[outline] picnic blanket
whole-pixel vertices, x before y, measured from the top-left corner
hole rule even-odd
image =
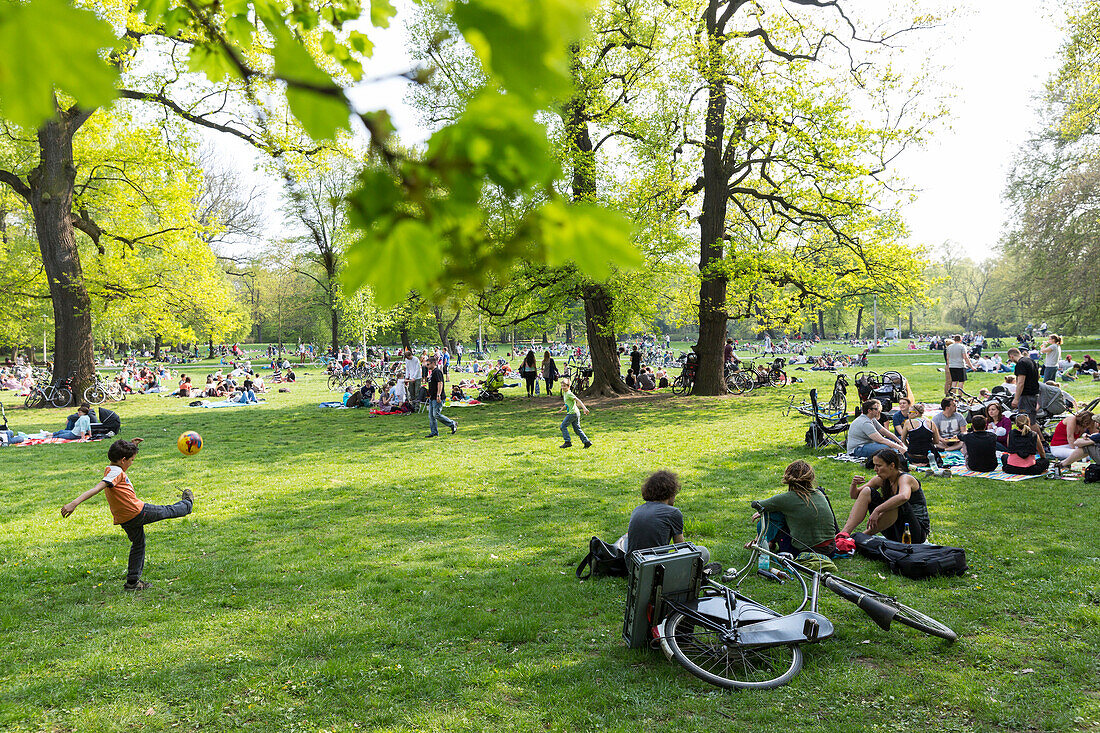
[[[47,437],[26,437],[22,442],[14,443],[5,443],[4,447],[16,447],[49,444],[55,444],[85,442],[90,442],[100,440],[103,438],[93,438],[89,436],[82,438],[73,439],[57,438],[51,436]]]
[[[445,402],[444,407],[470,407],[481,406],[485,404],[473,398],[465,398],[467,399],[457,400],[452,399]]]
[[[971,470],[964,467],[952,468],[952,476],[976,477],[1009,482],[1015,482],[1027,479],[1042,478],[1046,474],[1033,475],[1010,474],[1000,470],[985,472]],[[1073,478],[1063,477],[1069,480],[1074,480]]]
[[[396,415],[415,414],[411,411],[403,411],[399,410],[395,411],[386,411],[375,409],[370,410],[370,415],[378,415],[382,416],[389,415]]]
[[[945,467],[952,468],[952,472],[956,473],[955,466],[965,466],[965,458],[961,451],[942,451],[941,455]],[[834,460],[845,462],[860,464],[864,464],[867,459],[853,456],[847,453],[839,453],[828,457]]]

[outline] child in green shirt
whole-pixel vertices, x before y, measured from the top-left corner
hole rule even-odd
[[[584,448],[589,448],[592,444],[580,427],[580,410],[588,415],[589,411],[585,406],[571,391],[570,380],[564,379],[560,381],[565,406],[558,411],[564,410],[568,412],[560,427],[564,441],[560,448],[571,448],[572,442],[567,426],[572,425],[574,430],[583,443]]]

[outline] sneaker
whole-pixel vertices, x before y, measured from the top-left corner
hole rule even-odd
[[[437,437],[438,437],[438,434],[429,434],[425,436],[426,438]]]
[[[586,449],[592,446],[594,444],[590,441],[585,443],[584,442],[583,447]]]
[[[452,435],[456,433],[457,431],[457,423],[453,423],[450,428],[451,432]]]
[[[572,444],[571,442],[565,442],[559,447],[562,448],[569,448],[573,445]]]
[[[181,501],[185,500],[190,502],[194,506],[195,499],[194,495],[191,489],[188,488],[183,491],[181,495]]]
[[[124,583],[123,590],[130,591],[140,591],[147,590],[153,586],[150,582],[140,580],[135,583]]]

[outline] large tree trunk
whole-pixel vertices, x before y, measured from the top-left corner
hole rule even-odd
[[[156,333],[154,341],[154,359],[158,361],[161,360],[162,341],[162,334]]]
[[[584,396],[616,396],[633,392],[622,378],[612,317],[613,295],[604,284],[590,283],[581,288],[585,307],[585,323],[593,369],[592,381]],[[577,91],[565,107],[564,114],[567,134],[572,145],[572,197],[574,202],[595,202],[597,191],[595,176],[595,154],[588,124],[587,99],[582,91],[577,57],[579,50],[575,44],[571,49],[573,64],[573,76]]]
[[[75,133],[91,113],[74,109],[57,115],[39,129],[37,135],[40,151],[40,164],[28,175],[29,199],[34,217],[36,233],[49,286],[54,314],[55,334],[53,383],[57,384],[71,376],[73,395],[81,395],[95,380],[94,348],[92,333],[90,296],[85,285],[72,220],[72,205],[76,170],[73,158],[72,140]]]
[[[612,296],[603,284],[591,284],[583,288],[588,344],[593,366],[593,376],[591,384],[584,394],[586,396],[616,396],[633,392],[623,380],[620,372],[621,368],[614,331],[610,325],[611,319]]]
[[[718,395],[727,392],[723,376],[723,352],[727,326],[726,295],[728,279],[718,266],[723,259],[728,198],[728,175],[724,169],[722,154],[725,138],[725,113],[727,98],[717,48],[708,77],[708,94],[703,161],[703,207],[699,218],[700,232],[700,250],[699,341],[695,348],[698,355],[697,373],[693,393],[699,395]],[[716,42],[718,0],[710,0],[705,17],[709,37]]]
[[[442,308],[438,306],[434,306],[432,310],[436,325],[436,329],[443,347],[449,351],[453,356],[457,353],[454,347],[454,339],[450,338],[450,333],[462,313],[460,307],[453,317],[449,322],[445,320]]]
[[[824,340],[826,336],[825,332],[824,321],[824,314],[823,310],[818,309],[817,314],[818,332],[821,339]]]
[[[339,353],[339,312],[335,307],[331,307],[331,318],[330,322],[331,328],[331,342],[334,355],[335,354]]]

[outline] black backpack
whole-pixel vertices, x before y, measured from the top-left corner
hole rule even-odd
[[[892,572],[899,574],[911,579],[922,579],[939,576],[955,576],[962,575],[968,570],[965,549],[959,548],[928,544],[909,545],[899,542],[888,540],[880,536],[871,536],[858,532],[852,535],[859,553],[866,557],[885,561]]]
[[[1100,482],[1100,464],[1096,464],[1094,463],[1087,466],[1084,471],[1083,478],[1083,482],[1088,483],[1095,483]]]
[[[590,541],[589,552],[576,569],[576,577],[582,581],[592,576],[609,576],[624,577],[628,576],[625,552],[618,547],[607,543],[597,537],[592,537]],[[587,566],[588,572],[584,572]]]

